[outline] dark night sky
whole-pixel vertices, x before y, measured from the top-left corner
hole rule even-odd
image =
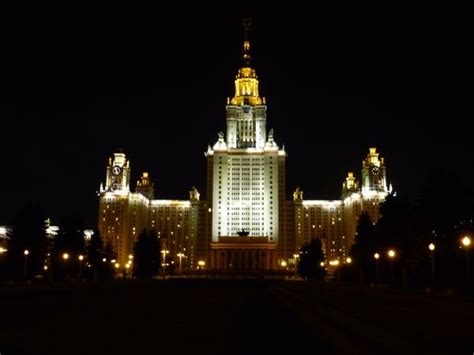
[[[242,42],[240,15],[184,15],[178,12],[160,13],[129,13],[125,10],[120,16],[105,13],[91,18],[68,13],[58,18],[13,13],[2,27],[2,67],[0,81],[0,115],[2,122],[0,148],[2,153],[0,223],[6,223],[21,206],[31,199],[37,199],[56,223],[63,214],[82,214],[91,227],[96,223],[98,186],[104,180],[107,157],[118,147],[123,147],[131,161],[133,185],[141,171],[148,170],[152,174],[158,198],[186,199],[189,188],[194,184],[205,195],[205,149],[216,141],[218,131],[225,129],[225,101],[233,92],[233,81],[239,65]],[[288,196],[296,185],[301,185],[307,199],[335,199],[339,197],[341,183],[348,170],[358,171],[369,146],[376,145],[386,159],[389,179],[400,193],[413,197],[429,172],[441,167],[458,171],[468,179],[474,172],[472,129],[473,108],[472,29],[470,20],[461,16],[463,9],[441,10],[430,13],[422,9],[389,15],[385,9],[376,17],[369,13],[309,12],[299,16],[253,15],[252,50],[263,96],[267,97],[268,109],[267,128],[274,128],[277,142],[285,144],[288,154]]]

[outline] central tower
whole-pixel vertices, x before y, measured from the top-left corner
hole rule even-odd
[[[250,45],[248,35],[250,23],[244,20],[244,42],[242,62],[242,66],[239,70],[235,82],[235,93],[234,97],[228,99],[228,103],[226,107],[227,115],[227,142],[228,148],[255,148],[264,149],[266,141],[266,111],[265,98],[259,97],[259,84],[255,69],[253,69],[251,64]]]
[[[212,207],[212,242],[219,242],[221,237],[238,237],[240,231],[248,232],[248,237],[265,237],[270,242],[278,245],[282,229],[281,225],[285,196],[285,164],[286,152],[275,143],[272,129],[267,134],[266,125],[266,114],[267,108],[265,98],[260,96],[258,78],[252,63],[250,51],[249,30],[250,22],[244,20],[244,37],[242,63],[235,80],[235,95],[227,99],[226,112],[226,133],[219,133],[217,142],[213,147],[209,147],[206,155],[208,159],[208,194]]]

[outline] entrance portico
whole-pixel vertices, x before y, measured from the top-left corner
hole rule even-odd
[[[276,243],[269,241],[267,237],[259,237],[239,236],[237,237],[219,237],[219,241],[211,244],[211,268],[216,270],[231,271],[261,271],[276,270],[277,266],[276,249]]]

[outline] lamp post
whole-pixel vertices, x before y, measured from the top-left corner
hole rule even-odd
[[[166,254],[170,253],[169,252],[169,250],[161,250],[161,252],[163,256],[163,260],[162,264],[163,270],[163,275],[165,275],[166,259]]]
[[[396,252],[392,249],[391,249],[389,250],[388,250],[387,254],[390,260],[391,278],[393,282],[394,280],[394,260],[396,256]]]
[[[63,253],[62,257],[66,264],[65,269],[66,267],[66,280],[69,280],[70,276],[69,272],[69,268],[67,264],[67,262],[69,258],[69,254],[67,253]]]
[[[380,254],[379,253],[375,253],[374,256],[376,267],[376,281],[379,282],[379,266],[378,261],[380,257]]]
[[[128,261],[126,265],[125,264],[126,269],[127,277],[130,278],[132,277],[130,268],[131,269],[134,257],[131,253],[128,257]]]
[[[469,248],[471,244],[471,238],[467,236],[466,236],[462,239],[462,243],[465,248],[466,252],[466,271],[467,279],[469,282],[470,278],[470,267],[469,252]]]
[[[78,257],[79,263],[79,279],[81,279],[82,273],[82,261],[84,260],[84,256],[83,255],[79,255]]]
[[[204,270],[206,263],[204,260],[199,260],[198,263],[199,269]]]
[[[182,259],[185,255],[184,254],[180,252],[180,253],[177,254],[177,255],[179,259],[179,273],[181,276],[182,270]]]
[[[26,280],[27,276],[27,266],[28,260],[29,250],[25,249],[23,253],[24,253],[24,277]]]
[[[114,277],[117,278],[119,277],[120,265],[118,262],[115,262],[114,265],[115,271],[115,273]]]
[[[295,278],[297,275],[297,269],[299,254],[295,254],[293,255],[294,259],[294,264]]]
[[[434,284],[435,278],[435,266],[434,255],[435,245],[434,243],[430,243],[428,246],[428,248],[430,251],[431,265],[431,269],[432,281]]]

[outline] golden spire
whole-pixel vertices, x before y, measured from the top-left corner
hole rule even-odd
[[[229,100],[231,105],[252,105],[252,106],[265,104],[265,99],[260,97],[259,96],[258,78],[255,71],[251,66],[250,44],[249,35],[251,20],[250,18],[244,18],[242,22],[244,29],[244,42],[243,49],[242,66],[239,70],[235,82],[235,96]]]
[[[251,66],[251,62],[250,47],[249,35],[251,24],[252,23],[251,18],[243,18],[242,22],[244,29],[244,37],[243,54],[243,58],[242,56],[243,62],[243,66],[245,67],[249,67]]]

